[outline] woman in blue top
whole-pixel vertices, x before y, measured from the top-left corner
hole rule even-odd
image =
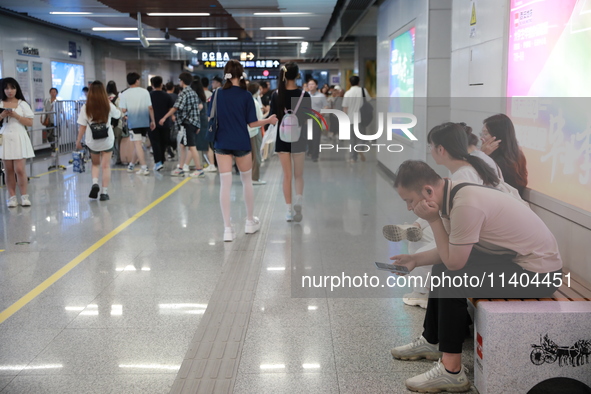
[[[226,63],[224,71],[226,81],[223,87],[217,90],[210,103],[216,102],[216,108],[215,115],[218,121],[218,128],[215,139],[214,148],[220,174],[220,203],[225,226],[224,235],[224,241],[231,242],[235,237],[230,218],[230,195],[231,191],[233,158],[234,158],[239,169],[247,212],[247,217],[245,229],[245,234],[252,234],[259,230],[260,224],[259,219],[253,216],[254,206],[254,197],[251,173],[252,166],[251,145],[248,127],[258,127],[268,124],[276,124],[278,118],[274,115],[264,120],[257,120],[256,112],[251,94],[247,91],[243,66],[236,60],[231,60]]]

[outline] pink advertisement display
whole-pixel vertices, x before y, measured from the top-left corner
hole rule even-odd
[[[528,160],[529,182],[527,187],[591,212],[591,130],[591,35],[591,1],[583,0],[511,0],[510,27],[508,50],[507,97],[514,97],[508,103],[508,114],[514,122],[518,140]]]

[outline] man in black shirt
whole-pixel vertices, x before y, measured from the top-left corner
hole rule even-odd
[[[165,160],[165,150],[170,140],[169,136],[172,125],[171,119],[166,119],[163,126],[159,124],[159,120],[163,118],[174,105],[174,101],[170,94],[162,90],[163,79],[159,76],[154,76],[150,80],[153,90],[150,94],[156,124],[156,128],[148,133],[152,146],[155,164],[154,171],[159,171],[163,168],[163,164]]]

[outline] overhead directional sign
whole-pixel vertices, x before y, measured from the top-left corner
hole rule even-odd
[[[255,56],[252,52],[246,53],[248,52],[241,52],[240,55],[240,60],[243,61],[249,60],[253,60]]]
[[[255,68],[274,69],[279,68],[281,64],[279,60],[275,59],[268,59],[264,60],[253,60],[239,61],[245,69]],[[213,61],[211,58],[205,59],[204,55],[202,63],[205,68],[224,68],[228,60],[219,60],[214,56]]]

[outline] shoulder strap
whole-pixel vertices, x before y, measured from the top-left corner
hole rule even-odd
[[[362,86],[361,91],[362,89],[362,97],[365,98],[366,97],[365,94],[365,90]]]
[[[296,113],[298,110],[305,93],[305,92],[302,88],[302,92],[295,108],[293,111],[293,113]]]
[[[218,92],[219,88],[215,90],[213,99],[212,108],[210,114],[210,118],[211,118],[215,117],[217,110],[217,100]]]
[[[474,186],[478,187],[485,188],[492,190],[501,191],[497,189],[489,186],[476,184],[472,183],[462,183],[453,187],[451,191],[449,196],[450,202],[449,206],[451,212],[451,210],[453,206],[453,201],[455,196],[459,190],[467,186]]]

